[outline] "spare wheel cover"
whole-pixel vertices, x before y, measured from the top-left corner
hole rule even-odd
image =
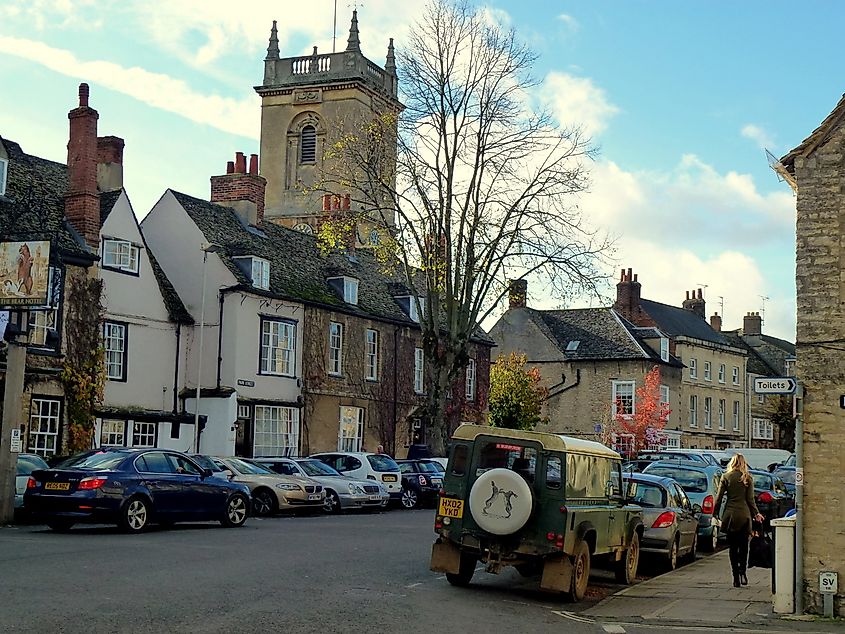
[[[506,535],[513,534],[524,526],[530,517],[533,506],[532,492],[530,486],[522,476],[508,469],[496,468],[485,472],[476,480],[471,489],[469,497],[469,508],[473,518],[480,528],[495,535]]]

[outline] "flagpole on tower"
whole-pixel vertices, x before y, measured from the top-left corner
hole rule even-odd
[[[333,28],[333,47],[332,52],[335,53],[336,51],[336,47],[337,15],[337,0],[334,0],[334,5]]]

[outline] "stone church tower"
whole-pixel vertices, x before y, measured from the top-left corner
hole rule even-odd
[[[396,68],[392,38],[389,45],[384,69],[368,59],[361,52],[358,27],[357,11],[353,11],[346,49],[338,53],[319,54],[315,45],[311,56],[280,58],[276,22],[272,26],[265,62],[263,84],[254,88],[262,99],[260,151],[261,162],[260,173],[267,181],[265,199],[265,219],[306,231],[312,231],[326,210],[349,208],[349,192],[333,191],[334,196],[325,196],[323,191],[306,191],[320,183],[322,170],[332,168],[324,163],[326,144],[345,130],[351,131],[362,122],[381,112],[402,110],[398,97]],[[367,230],[358,229],[358,243],[368,243]]]

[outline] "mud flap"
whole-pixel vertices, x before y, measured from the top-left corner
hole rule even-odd
[[[569,557],[565,556],[559,559],[547,560],[544,564],[542,578],[540,584],[540,589],[558,592],[568,592],[571,588],[572,584],[573,566]]]
[[[439,540],[433,544],[430,568],[433,572],[456,574],[460,573],[461,552],[459,548],[450,542],[445,540]]]

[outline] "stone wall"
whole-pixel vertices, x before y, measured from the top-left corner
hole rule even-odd
[[[797,295],[797,375],[805,388],[804,410],[804,548],[805,604],[808,611],[821,612],[821,596],[818,591],[818,572],[825,570],[837,571],[840,578],[840,594],[836,597],[840,616],[845,605],[842,580],[845,576],[845,530],[843,523],[843,477],[845,473],[845,411],[839,408],[839,397],[845,390],[845,356],[842,352],[845,321],[842,307],[845,300],[845,250],[842,243],[845,229],[845,164],[842,157],[845,144],[845,127],[833,131],[826,142],[808,156],[795,158],[795,174],[798,187],[797,206],[797,248],[796,271]]]

